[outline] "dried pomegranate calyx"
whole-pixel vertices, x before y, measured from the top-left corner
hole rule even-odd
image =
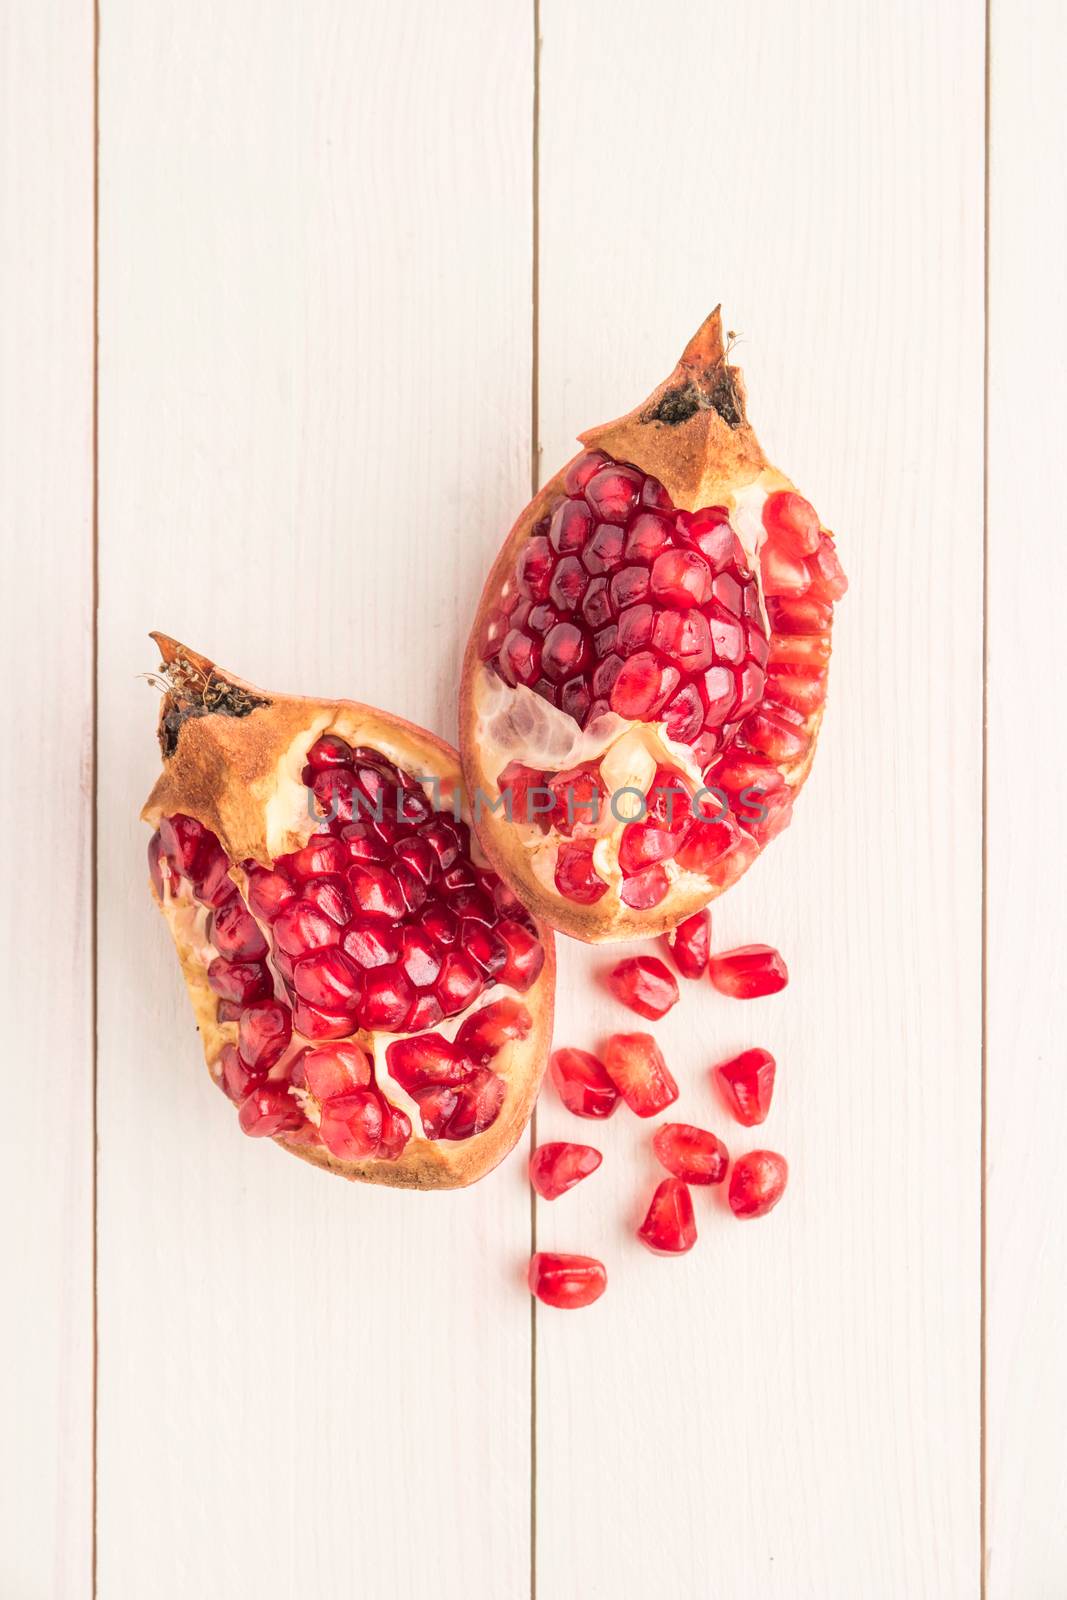
[[[241,1108],[244,1131],[277,1138],[296,1154],[347,1176],[430,1188],[468,1183],[495,1164],[517,1139],[533,1101],[548,1047],[553,983],[552,941],[486,863],[467,825],[456,754],[433,736],[364,705],[267,695],[219,672],[208,660],[158,635],[167,683],[159,728],[164,767],[143,816],[159,828],[148,853],[152,886],[175,937],[212,1073]],[[464,1058],[464,1071],[443,1087],[400,1082],[389,1070],[390,1039],[424,1051],[438,1035]]]

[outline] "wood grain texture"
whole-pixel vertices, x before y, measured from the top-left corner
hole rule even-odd
[[[93,29],[91,10],[56,3],[0,6],[0,536],[4,542],[0,672],[5,683],[4,738],[0,741],[0,831],[5,841],[4,893],[0,896],[0,971],[5,974],[5,1062],[10,1085],[0,1161],[0,1209],[6,1221],[4,1318],[0,1319],[0,1592],[17,1600],[79,1600],[92,1592],[92,784]],[[11,1111],[10,1086],[29,1086]]]
[[[539,1243],[603,1254],[611,1281],[607,1296],[581,1319],[537,1313],[539,1592],[552,1596],[934,1597],[970,1600],[979,1583],[980,862],[982,485],[983,12],[977,3],[662,8],[544,1],[541,154],[541,418],[545,473],[569,454],[576,431],[633,405],[664,375],[702,316],[721,299],[748,382],[751,414],[766,450],[808,492],[836,533],[853,588],[840,608],[823,746],[791,831],[713,912],[717,945],[767,939],[787,953],[793,984],[780,998],[741,1006],[692,987],[657,1032],[684,1088],[677,1113],[722,1131],[735,1151],[765,1144],[792,1161],[791,1191],[772,1219],[741,1228],[715,1197],[698,1196],[698,1247],[681,1262],[651,1258],[631,1236],[655,1181],[647,1128],[621,1112],[603,1131],[604,1167],[578,1191],[538,1212]],[[778,1053],[781,1085],[769,1123],[748,1133],[730,1124],[711,1094],[708,1066],[756,1042]],[[613,957],[589,952],[565,964],[557,1042],[586,1045],[634,1019],[590,987]],[[539,1136],[575,1136],[575,1122],[544,1097]]]
[[[194,3],[154,6],[104,0],[102,24],[101,273],[101,802],[99,1571],[101,1596],[159,1595],[309,1596],[526,1595],[529,1575],[530,1313],[521,1278],[530,1216],[521,1155],[469,1193],[426,1196],[348,1187],[244,1137],[205,1073],[170,942],[147,894],[139,804],[156,771],[154,692],[137,676],[155,665],[146,629],[159,625],[266,687],[355,695],[453,735],[454,685],[478,576],[529,476],[532,33],[525,5],[396,11],[368,4]]]
[[[991,40],[989,445],[988,1092],[987,1181],[987,1555],[989,1600],[1056,1600],[1067,1592],[1067,1437],[1067,1225],[1058,1183],[1067,1136],[1065,1009],[1062,953],[1067,940],[1067,878],[1060,825],[1067,809],[1067,764],[1062,751],[1059,640],[1067,566],[1056,514],[1067,489],[1062,433],[1067,404],[1067,321],[1060,266],[1067,251],[1067,203],[1061,171],[1067,119],[1061,87],[1066,56],[1063,15],[1057,7],[1034,0],[1018,7],[993,6]],[[1020,676],[1019,630],[1026,639],[1025,675]]]

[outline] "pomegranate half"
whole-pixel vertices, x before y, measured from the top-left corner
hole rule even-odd
[[[458,754],[438,738],[398,718],[356,703],[267,694],[221,671],[208,659],[159,634],[164,693],[158,730],[164,768],[141,815],[154,829],[148,855],[153,890],[172,932],[213,1078],[238,1108],[240,1127],[251,1136],[269,1137],[309,1162],[349,1178],[417,1188],[469,1185],[496,1165],[518,1140],[539,1089],[551,1035],[554,986],[553,941],[485,862],[463,814]]]
[[[831,538],[811,506],[765,458],[746,416],[742,374],[728,363],[718,309],[696,333],[671,376],[632,414],[581,435],[585,449],[547,483],[517,521],[488,578],[468,646],[461,690],[461,752],[475,827],[489,860],[534,915],[578,939],[602,941],[652,935],[671,929],[730,886],[789,821],[794,799],[809,771],[825,703],[834,603],[848,587]]]

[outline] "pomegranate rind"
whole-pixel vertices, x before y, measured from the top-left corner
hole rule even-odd
[[[634,412],[579,435],[585,449],[600,449],[619,462],[632,464],[661,482],[677,510],[690,511],[716,504],[733,505],[739,492],[755,484],[767,494],[797,487],[766,459],[748,419],[742,371],[728,363],[720,308],[716,308],[693,336],[671,375]],[[527,845],[502,813],[484,805],[473,822],[486,857],[534,917],[575,938],[596,944],[664,934],[730,888],[761,854],[764,846],[745,835],[751,848],[739,849],[715,881],[692,874],[673,884],[661,903],[642,911],[629,907],[621,897],[618,876],[592,905],[571,901],[535,874]],[[532,529],[564,494],[564,479],[576,456],[547,482],[518,518],[489,572],[468,641],[460,687],[460,746],[467,792],[498,800],[496,755],[479,733],[479,695],[489,673],[479,648],[485,622]],[[810,770],[825,707],[825,677],[802,723],[803,754],[774,764],[796,797]],[[828,661],[833,616],[821,637]],[[522,761],[522,750],[514,750],[511,758]]]
[[[153,633],[168,683],[158,726],[164,767],[141,813],[142,819],[155,829],[161,818],[179,813],[193,817],[216,835],[231,862],[254,860],[266,866],[303,843],[308,829],[306,794],[300,779],[306,751],[322,732],[337,733],[352,745],[375,747],[406,772],[437,777],[445,801],[455,795],[465,822],[459,753],[443,740],[409,722],[358,702],[269,694],[219,668],[210,660],[162,634]],[[344,1161],[305,1137],[276,1136],[274,1142],[306,1162],[351,1180],[422,1190],[464,1187],[489,1173],[515,1145],[527,1123],[543,1077],[551,1039],[555,983],[555,956],[552,930],[539,922],[536,930],[546,956],[538,979],[520,997],[533,1022],[526,1038],[506,1041],[492,1059],[492,1068],[506,1083],[505,1099],[498,1117],[486,1131],[462,1141],[430,1141],[415,1131],[398,1160]],[[235,1026],[217,1021],[217,996],[210,988],[201,948],[150,878],[152,892],[170,927],[213,1081],[219,1082],[222,1052],[235,1038]],[[358,1028],[349,1037],[372,1055],[374,1035]],[[290,810],[279,804],[279,795],[292,782]],[[485,992],[492,999],[512,992],[499,987]]]

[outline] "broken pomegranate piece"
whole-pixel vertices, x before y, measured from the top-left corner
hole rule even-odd
[[[676,965],[683,976],[692,979],[702,977],[707,968],[710,950],[711,919],[708,910],[701,910],[683,921],[667,935],[667,941]]]
[[[688,1252],[696,1242],[697,1234],[692,1199],[686,1184],[674,1176],[659,1182],[645,1218],[638,1230],[638,1236],[649,1249],[657,1254],[674,1255]]]
[[[549,1142],[539,1147],[532,1155],[529,1168],[531,1182],[535,1190],[546,1200],[556,1199],[599,1168],[602,1162],[601,1152],[590,1146],[567,1142]]]
[[[590,1305],[600,1298],[607,1286],[607,1276],[603,1264],[594,1258],[578,1255],[549,1252],[537,1252],[531,1259],[528,1271],[528,1281],[531,1292],[546,1305],[561,1309],[576,1309]]]
[[[755,944],[738,948],[710,958],[708,971],[712,984],[722,994],[739,999],[748,999],[771,995],[781,991],[788,983],[788,969],[780,953],[772,947]]]
[[[657,1129],[652,1142],[656,1157],[667,1170],[687,1184],[714,1185],[723,1182],[729,1166],[729,1157],[726,1145],[711,1132],[685,1123],[667,1123]]]
[[[614,997],[645,1018],[656,1020],[662,1017],[677,1003],[679,996],[677,983],[673,975],[663,963],[654,957],[634,957],[620,963],[609,973],[608,984]]]
[[[751,1048],[720,1064],[714,1071],[726,1102],[738,1121],[746,1126],[760,1125],[767,1117],[771,1103],[775,1081],[776,1063],[772,1053],[760,1048]]]
[[[745,1219],[762,1217],[775,1207],[781,1198],[788,1180],[788,1165],[783,1157],[771,1151],[757,1150],[740,1157],[735,1163],[731,1174],[728,1195],[729,1205],[735,1216]]]
[[[464,819],[456,755],[428,734],[361,706],[270,697],[222,676],[212,663],[160,638],[167,684],[159,733],[165,768],[144,814],[158,827],[149,850],[150,877],[197,995],[202,981],[217,999],[213,1012],[197,1005],[205,1052],[246,1133],[278,1139],[306,1159],[353,1177],[437,1187],[468,1183],[499,1160],[517,1137],[534,1099],[547,1046],[553,974],[542,929],[483,859]],[[307,791],[307,821],[292,805],[291,788],[300,779]],[[416,1138],[408,1110],[390,1103],[389,1094],[419,1106]],[[455,1043],[434,1030],[454,1017]]]
[[[793,799],[806,778],[825,702],[833,607],[847,587],[834,544],[809,502],[766,460],[747,418],[742,377],[729,363],[718,310],[695,334],[672,375],[634,413],[582,435],[585,449],[546,484],[518,520],[486,586],[470,637],[461,687],[461,741],[469,791],[540,802],[534,790],[548,788],[548,804],[516,821],[515,806],[483,809],[475,820],[488,853],[523,901],[564,931],[592,941],[667,931],[731,885],[789,820]],[[686,818],[677,838],[632,811],[605,815],[609,772],[629,788],[636,750],[683,782],[720,790],[727,802],[719,818]],[[720,781],[720,767],[736,758],[765,768],[762,799]],[[594,819],[562,801],[577,780],[599,804],[596,869],[592,860]],[[716,504],[700,504],[712,483]]]
[[[577,1116],[593,1119],[603,1119],[613,1114],[621,1098],[618,1089],[597,1057],[589,1052],[572,1048],[562,1048],[553,1053],[550,1063],[550,1074],[564,1106]]]
[[[678,1099],[678,1088],[654,1039],[646,1033],[616,1034],[608,1040],[604,1050],[604,1068],[627,1104],[638,1115],[645,1118],[654,1115]]]

